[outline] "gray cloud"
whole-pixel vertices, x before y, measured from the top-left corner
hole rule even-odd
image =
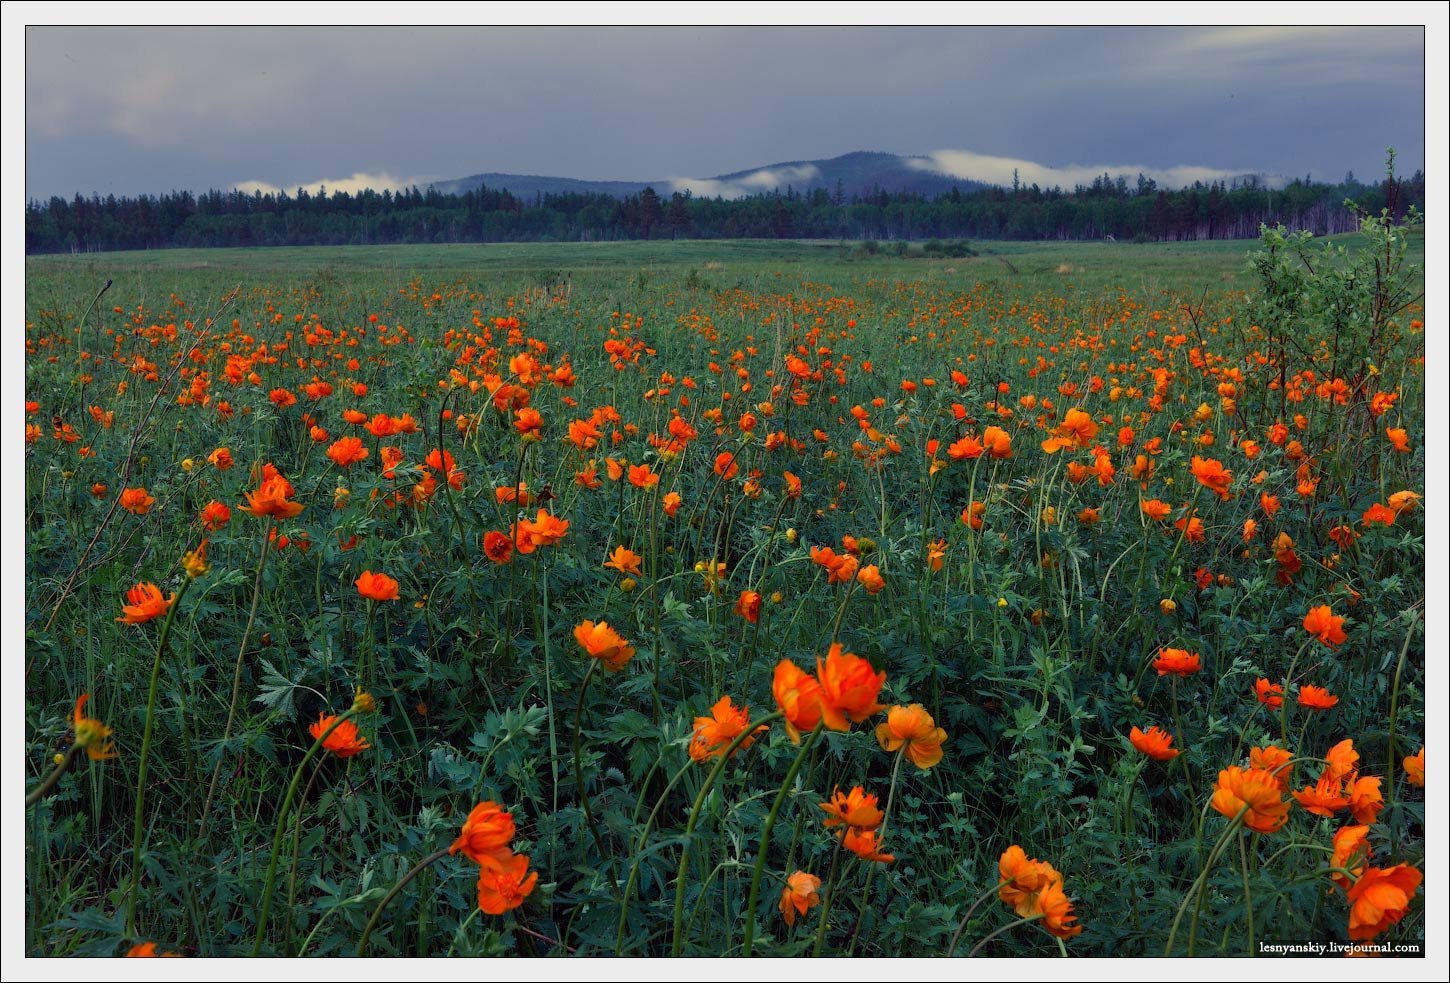
[[[451,178],[489,171],[628,181],[678,175],[676,187],[704,188],[709,177],[867,149],[914,155],[958,147],[989,157],[1039,162],[1126,161],[1149,174],[1185,165],[1337,178],[1350,168],[1365,178],[1379,171],[1385,145],[1396,145],[1408,170],[1424,164],[1424,30],[1415,28],[66,28],[26,29],[26,194],[133,193],[248,185],[294,189],[332,175]]]
[[[820,177],[820,169],[813,164],[804,164],[760,169],[728,180],[689,178],[671,178],[668,182],[670,192],[689,192],[696,196],[731,198],[738,198],[770,191],[793,184],[798,186]]]
[[[1135,164],[1066,165],[1057,167],[1020,159],[985,155],[966,150],[939,150],[907,162],[915,169],[962,178],[968,178],[1009,186],[1016,177],[1025,186],[1036,184],[1043,188],[1056,186],[1070,189],[1079,184],[1090,185],[1094,179],[1106,174],[1115,178],[1121,175],[1132,179],[1139,173],[1168,188],[1184,187],[1200,181],[1205,183],[1226,182],[1256,172],[1251,168],[1228,169],[1197,165],[1179,165],[1166,167]],[[1285,179],[1280,175],[1259,175],[1269,184],[1283,184]]]

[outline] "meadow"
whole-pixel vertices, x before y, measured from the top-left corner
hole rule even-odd
[[[1242,956],[1276,940],[1421,946],[1424,940],[1424,251],[1421,231],[1371,219],[1362,233],[1325,242],[1269,233],[1262,243],[991,243],[962,258],[864,251],[833,242],[710,242],[180,250],[29,258],[25,267],[26,949],[30,955],[553,956]]]

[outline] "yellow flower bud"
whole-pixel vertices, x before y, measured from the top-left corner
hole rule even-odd
[[[371,694],[362,691],[358,691],[352,705],[352,711],[360,713],[373,713],[376,709],[376,703]]]
[[[1165,598],[1161,600],[1159,605],[1161,613],[1165,615],[1172,615],[1176,610],[1176,602],[1170,598]]]
[[[636,589],[637,583],[633,578],[626,577],[620,581],[619,587],[621,591],[625,593],[631,593]]]
[[[189,578],[196,579],[209,571],[209,563],[206,558],[206,541],[203,541],[196,550],[185,552],[181,560],[181,564]]]
[[[183,471],[187,473],[191,473],[195,466],[195,461],[191,458],[186,458],[181,461],[180,465]]]

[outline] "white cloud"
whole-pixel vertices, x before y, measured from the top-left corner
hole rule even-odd
[[[299,186],[312,195],[325,187],[329,193],[343,191],[353,194],[368,188],[376,191],[406,189],[415,185],[424,190],[431,183],[429,179],[414,177],[399,179],[387,173],[370,174],[363,172],[356,172],[350,176],[342,178],[328,178],[288,185],[284,187],[257,180],[237,181],[232,187],[248,193],[259,191],[268,194],[276,194],[283,191],[293,195]]]
[[[674,178],[668,179],[672,192],[688,192],[698,197],[717,197],[732,199],[767,192],[793,185],[804,185],[820,177],[820,170],[813,163],[772,168],[763,168],[730,180],[712,179]]]
[[[1006,186],[1012,184],[1014,169],[1023,186],[1035,184],[1044,189],[1056,186],[1069,190],[1079,184],[1090,185],[1094,179],[1106,173],[1115,178],[1121,174],[1133,183],[1139,172],[1166,188],[1180,188],[1200,181],[1207,183],[1232,180],[1254,172],[1250,169],[1228,169],[1194,165],[1158,167],[1135,164],[1111,164],[1051,166],[1027,160],[981,154],[966,150],[939,150],[922,157],[906,159],[914,169]],[[1282,184],[1284,178],[1274,175],[1259,175],[1269,184]]]

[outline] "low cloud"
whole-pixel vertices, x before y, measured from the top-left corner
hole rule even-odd
[[[1166,188],[1178,188],[1191,185],[1197,181],[1205,183],[1228,182],[1254,172],[1250,169],[1228,169],[1194,165],[1158,167],[1135,164],[1111,164],[1051,166],[1027,160],[986,155],[964,150],[938,150],[923,157],[909,158],[907,163],[914,169],[1005,186],[1012,185],[1014,170],[1024,187],[1035,184],[1044,189],[1056,186],[1069,190],[1077,185],[1090,185],[1094,179],[1106,173],[1114,178],[1123,176],[1133,183],[1140,173]],[[1284,184],[1281,176],[1259,174],[1260,179],[1271,185]]]
[[[694,196],[701,197],[734,199],[767,192],[793,185],[798,186],[805,185],[820,178],[820,170],[813,163],[760,169],[740,176],[722,179],[670,178],[669,182],[672,193],[689,191]]]
[[[366,189],[377,191],[406,189],[415,186],[425,189],[431,181],[420,177],[397,178],[387,173],[375,173],[356,172],[349,177],[320,179],[316,181],[283,186],[257,180],[238,181],[233,185],[236,189],[249,193],[260,191],[265,194],[277,194],[284,191],[290,195],[295,193],[299,187],[314,195],[325,187],[329,193],[342,192],[353,194]]]

